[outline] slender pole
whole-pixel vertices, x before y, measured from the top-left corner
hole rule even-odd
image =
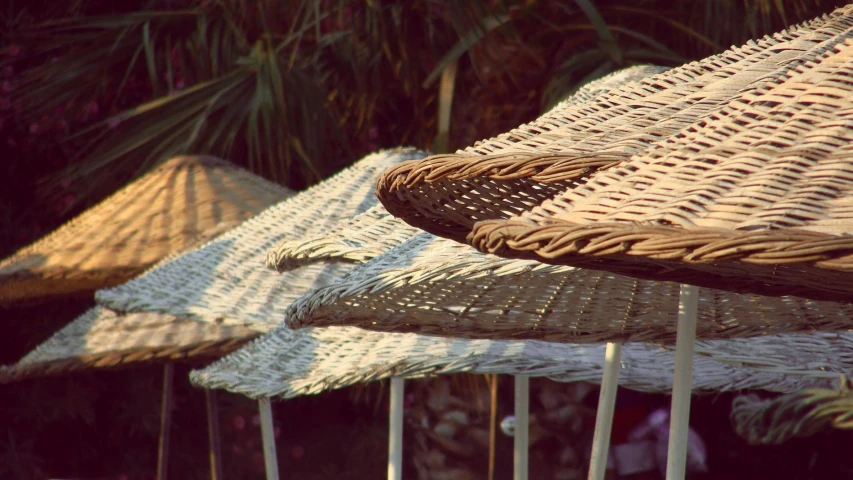
[[[488,469],[488,480],[494,480],[496,460],[496,441],[497,419],[497,404],[498,382],[498,378],[497,374],[491,374],[491,393],[490,428],[489,462]]]
[[[391,377],[390,402],[389,437],[389,459],[387,476],[388,480],[402,480],[403,446],[403,417],[404,379],[401,377]]]
[[[168,467],[169,439],[170,435],[171,417],[173,406],[173,388],[174,364],[168,363],[164,368],[163,386],[161,408],[160,434],[158,447],[157,480],[167,480]]]
[[[271,407],[269,398],[264,397],[258,400],[259,414],[260,415],[264,457],[267,480],[277,480],[279,479],[276,449]]]
[[[215,390],[205,389],[205,397],[207,414],[210,469],[210,476],[211,480],[223,480],[221,457],[221,445],[219,419],[218,405]]]
[[[692,374],[698,303],[698,286],[681,285],[676,344],[675,363],[671,412],[666,476],[666,480],[683,480],[686,475],[687,447],[689,428],[690,406],[692,387]]]
[[[515,411],[514,416],[515,420],[514,443],[514,480],[527,480],[529,470],[528,465],[529,443],[529,377],[525,376],[515,375]]]
[[[601,480],[605,479],[611,437],[612,425],[618,386],[618,381],[621,359],[622,347],[621,343],[608,342],[606,346],[604,368],[600,391],[593,441],[590,466],[588,480]]]

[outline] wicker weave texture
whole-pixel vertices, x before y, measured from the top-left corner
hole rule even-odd
[[[610,341],[675,342],[680,287],[676,283],[646,281],[600,271],[481,255],[460,244],[423,233],[356,268],[339,280],[299,298],[287,310],[286,323],[293,328],[339,325],[356,326],[373,330],[488,339],[538,339],[547,341],[580,343]],[[763,297],[700,289],[697,338],[723,339],[808,330],[845,330],[853,327],[853,306],[788,297]]]
[[[600,382],[604,361],[604,346],[599,344],[581,345],[566,345],[537,341],[504,341],[445,339],[409,334],[381,334],[358,329],[332,327],[312,330],[313,334],[294,337],[295,332],[283,326],[279,326],[243,348],[203,369],[191,372],[191,382],[205,388],[219,388],[253,397],[294,397],[395,376],[410,378],[458,372],[516,374],[547,377],[564,382],[584,381]],[[784,365],[785,374],[774,373],[770,364],[763,365],[764,371],[729,366],[705,356],[695,358],[693,389],[699,392],[758,389],[780,392],[789,392],[812,386],[830,386],[837,376],[830,373]],[[624,345],[619,385],[632,389],[651,392],[670,392],[672,387],[673,352],[645,344],[637,343]],[[760,362],[760,351],[756,351],[755,361]]]
[[[171,159],[40,240],[24,248],[0,263],[0,304],[53,296],[89,292],[128,280],[170,253],[193,246],[239,224],[253,215],[289,196],[292,192],[217,158],[202,156],[185,156]]]
[[[586,181],[594,172],[619,164],[720,109],[745,89],[761,85],[809,61],[837,43],[840,35],[853,25],[853,6],[847,6],[829,15],[717,55],[618,88],[581,103],[568,102],[533,122],[454,154],[434,156],[418,162],[411,162],[389,169],[379,180],[377,194],[389,211],[413,225],[438,235],[462,241],[478,221],[506,218],[526,211]]]
[[[285,241],[269,252],[267,256],[267,267],[280,272],[294,269],[311,263],[348,261],[361,263],[380,255],[390,248],[400,244],[419,233],[419,230],[404,223],[391,215],[380,205],[376,205],[365,212],[342,224],[341,226],[315,238]]]
[[[174,258],[126,284],[97,292],[96,299],[105,306],[119,312],[153,312],[221,324],[251,325],[260,330],[265,330],[280,322],[289,299],[294,299],[312,288],[329,282],[351,268],[350,264],[316,264],[280,275],[263,268],[262,262],[267,250],[288,239],[311,238],[377,203],[372,191],[376,175],[385,168],[403,160],[422,158],[427,154],[411,149],[398,149],[372,154],[331,178],[272,207],[201,247]]]
[[[470,235],[470,242],[481,250],[513,257],[530,257],[556,263],[603,269],[644,278],[668,280],[734,291],[772,295],[792,295],[843,302],[853,302],[853,176],[853,30],[848,30],[816,51],[791,63],[784,75],[775,75],[743,92],[723,108],[622,165],[596,174],[586,185],[566,192],[519,217],[480,222]]]
[[[0,367],[0,382],[15,381],[30,377],[60,374],[83,369],[115,367],[142,362],[185,360],[191,358],[218,358],[233,351],[259,334],[256,330],[243,326],[231,325],[227,326],[176,318],[168,315],[145,313],[119,314],[100,307],[94,307],[60,330],[13,366]]]
[[[273,396],[292,397],[398,375],[408,377],[459,372],[518,374],[546,376],[562,381],[599,381],[604,351],[600,345],[562,345],[542,341],[467,340],[394,333],[389,334],[348,327],[334,327],[293,330],[281,325],[249,345],[191,376],[196,384],[209,388],[222,388],[254,397]],[[534,272],[537,282],[553,285],[563,281],[561,274],[575,269],[526,261],[497,259],[454,242],[422,234],[399,251],[384,273],[408,276],[421,296],[418,301],[407,303],[394,296],[368,300],[369,317],[389,306],[383,302],[388,299],[399,318],[417,316],[421,310],[436,309],[435,314],[424,317],[441,323],[451,335],[469,319],[490,326],[517,317],[469,303],[466,293],[477,292],[476,285],[488,285],[497,296],[530,302],[525,307],[533,310],[543,297],[529,294],[536,288],[519,290],[518,272]],[[746,345],[744,340],[698,341],[694,385],[700,391],[752,389],[790,391],[816,384],[826,385],[853,364],[853,334],[834,335],[824,333],[811,335],[763,336]],[[401,244],[417,231],[377,206],[323,235],[285,242],[270,254],[270,258],[281,255],[301,267],[330,260],[363,259]],[[626,344],[620,381],[631,388],[648,391],[669,391],[674,358],[671,352],[642,343]],[[577,311],[594,319],[607,315],[624,318],[626,312],[606,311],[606,301],[581,305]],[[337,286],[356,296],[383,295],[384,286],[367,292],[345,279]],[[348,317],[352,306],[320,292],[309,294],[306,298],[318,295],[331,302],[329,308],[340,308],[341,318]],[[736,319],[728,318],[722,327],[738,331]],[[381,257],[355,269],[366,269],[389,258]],[[427,247],[439,250],[442,254],[418,256]],[[545,309],[554,307],[552,297],[538,307]],[[702,303],[726,303],[726,299],[711,299]],[[803,301],[794,299],[791,305],[803,309]],[[766,315],[771,312],[749,312],[749,316]],[[705,316],[723,315],[727,312],[713,311]],[[740,298],[723,291],[721,296]],[[437,276],[425,279],[433,269]],[[454,267],[445,270],[442,261]],[[276,259],[271,266],[283,267]],[[458,322],[460,311],[465,320]],[[371,288],[382,282],[373,281]]]

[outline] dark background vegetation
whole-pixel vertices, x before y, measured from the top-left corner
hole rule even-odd
[[[232,0],[7,0],[0,8],[0,253],[3,257],[48,232],[170,156],[181,153],[218,155],[281,184],[303,189],[377,148],[409,145],[431,149],[437,136],[438,82],[442,69],[457,61],[449,149],[460,148],[532,120],[553,103],[587,81],[631,64],[680,65],[832,10],[840,0],[674,0],[528,1]],[[30,381],[0,388],[0,478],[39,479],[54,476],[151,478],[155,459],[160,370],[158,366]],[[283,427],[305,436],[303,441],[364,442],[376,451],[352,456],[354,445],[341,445],[318,463],[346,469],[328,458],[370,458],[365,464],[383,470],[385,416],[378,386],[368,386],[357,397],[351,390],[279,404],[276,417]],[[711,444],[712,467],[760,465],[765,474],[748,478],[824,478],[838,436],[782,448],[748,449],[726,429],[727,397],[700,400],[694,408],[694,420]],[[5,364],[14,361],[93,303],[89,298],[0,310],[0,355]],[[185,384],[187,367],[178,371],[173,478],[203,478],[206,474],[201,393]],[[238,416],[251,419],[251,402],[224,395],[225,445],[242,445],[243,453],[228,453],[226,471],[241,479],[257,471],[258,445],[228,423]],[[326,471],[327,478],[340,478],[340,471]],[[303,418],[318,419],[300,427]]]

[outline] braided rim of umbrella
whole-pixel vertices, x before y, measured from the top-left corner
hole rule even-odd
[[[646,150],[651,145],[675,134],[722,107],[745,88],[801,64],[805,54],[849,28],[851,6],[731,50],[616,88],[585,103],[567,103],[532,122],[454,154],[436,155],[420,161],[408,162],[388,169],[377,182],[377,196],[390,212],[416,227],[463,243],[477,221],[506,218],[520,213],[583,183],[595,172],[611,168]]]
[[[853,394],[846,384],[840,389],[810,388],[794,393],[786,394],[774,399],[762,400],[753,394],[738,397],[733,402],[730,418],[737,433],[752,445],[780,444],[796,437],[807,437],[824,431],[830,428],[845,430],[853,430]]]
[[[813,299],[850,302],[853,287],[853,238],[848,234],[853,217],[844,200],[853,190],[849,120],[853,103],[853,29],[849,29],[834,42],[800,59],[801,64],[742,93],[724,108],[632,160],[595,176],[583,187],[566,192],[519,216],[479,222],[468,236],[469,242],[481,251],[504,256],[601,269],[643,278],[680,282],[744,293],[800,296]]]

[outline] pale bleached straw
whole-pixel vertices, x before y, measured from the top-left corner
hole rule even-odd
[[[0,382],[16,381],[31,377],[62,374],[85,369],[100,368],[110,368],[146,362],[200,361],[221,358],[260,334],[247,326],[231,325],[220,325],[153,313],[141,313],[119,314],[100,307],[94,307],[60,330],[12,366],[0,367]]]
[[[202,370],[191,372],[192,383],[205,388],[220,388],[252,397],[294,397],[395,376],[409,378],[461,372],[513,374],[548,377],[561,382],[600,382],[604,359],[604,345],[566,345],[537,341],[504,341],[445,339],[412,334],[383,334],[354,328],[334,327],[307,330],[305,334],[280,326],[255,341]],[[785,374],[774,373],[767,364],[762,371],[729,366],[701,355],[695,361],[694,388],[701,392],[759,389],[777,392],[789,392],[812,386],[831,386],[839,374],[785,366]],[[671,391],[674,356],[671,351],[640,343],[624,345],[620,385],[630,389],[652,392]]]
[[[435,335],[488,339],[538,339],[550,341],[579,343],[608,341],[673,342],[676,334],[679,288],[675,283],[646,281],[599,271],[477,254],[467,246],[422,233],[368,262],[353,269],[342,278],[295,301],[287,310],[286,323],[293,328],[344,325],[391,332],[414,332]],[[853,327],[853,306],[788,297],[763,297],[700,289],[698,338],[723,339],[817,329],[844,330]]]
[[[287,298],[295,298],[314,287],[324,284],[352,267],[345,264],[318,264],[280,275],[263,268],[262,262],[266,251],[275,245],[290,238],[304,238],[324,231],[376,204],[373,187],[377,172],[402,160],[425,157],[425,153],[410,149],[396,149],[370,155],[337,175],[267,210],[200,248],[186,253],[121,286],[96,292],[96,300],[109,308],[120,312],[139,311],[155,312],[214,323],[245,325],[250,324],[260,330],[267,330],[281,321]]]
[[[390,169],[380,179],[377,194],[389,211],[413,225],[438,235],[463,241],[476,222],[491,219],[502,219],[526,211],[584,181],[597,170],[609,168],[645,151],[649,145],[667,138],[722,107],[746,88],[760,85],[809,59],[811,53],[822,51],[852,25],[851,13],[853,6],[847,6],[826,16],[696,62],[685,65],[598,96],[592,101],[559,108],[533,122],[454,154],[437,155],[421,161],[407,163]]]
[[[305,337],[281,325],[254,342],[191,376],[196,384],[209,388],[223,388],[254,397],[302,395],[395,375],[414,377],[431,374],[462,372],[518,374],[550,377],[563,381],[599,381],[604,357],[602,345],[565,345],[536,341],[502,341],[447,339],[410,334],[383,334],[342,327],[305,328]],[[389,320],[388,304],[395,310],[389,315],[412,319],[432,305],[438,312],[433,318],[446,321],[446,334],[455,334],[454,313],[465,312],[466,318],[488,323],[500,318],[500,312],[468,304],[463,285],[470,285],[469,292],[485,284],[508,295],[523,296],[517,286],[524,284],[523,272],[535,272],[543,284],[561,282],[560,272],[575,270],[527,261],[501,260],[499,269],[493,257],[479,253],[467,247],[422,233],[397,248],[411,256],[390,255],[398,259],[386,272],[408,273],[421,297],[420,302],[386,297],[363,305],[370,311],[361,327],[376,328],[376,323]],[[698,356],[695,383],[700,390],[770,389],[776,391],[806,387],[813,378],[829,384],[853,365],[853,334],[822,334],[763,336],[747,346],[743,340],[699,341],[696,348]],[[310,248],[322,243],[329,249],[299,257],[299,266],[329,261],[330,250],[344,256],[393,249],[403,237],[418,232],[376,207],[323,236],[284,243],[273,252],[286,257],[294,252],[310,253]],[[623,379],[630,388],[663,392],[671,388],[673,354],[661,348],[643,344],[626,344]],[[347,279],[381,261],[383,257],[354,269],[349,276],[297,301],[295,305],[308,299],[331,302],[326,306],[345,324],[353,310],[352,305],[383,291],[378,280],[354,301],[359,289]],[[414,258],[433,243],[438,245],[443,255]],[[355,297],[346,300],[322,294],[337,289]],[[592,317],[608,314],[599,309],[580,306]],[[442,271],[441,261],[456,266],[456,271]],[[438,278],[425,279],[433,268]],[[537,298],[529,298],[530,308],[534,308]],[[614,310],[613,315],[625,315]]]
[[[168,254],[191,247],[241,223],[246,219],[293,193],[289,190],[267,181],[226,161],[208,156],[183,156],[171,159],[73,219],[42,239],[20,250],[0,263],[0,303],[35,300],[53,296],[90,293],[99,288],[114,285],[133,277]]]

